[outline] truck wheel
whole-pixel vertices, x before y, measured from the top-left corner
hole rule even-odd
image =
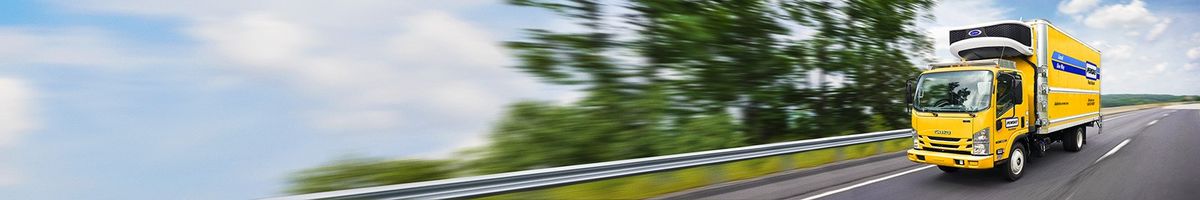
[[[1083,146],[1084,140],[1084,135],[1087,128],[1081,127],[1077,127],[1071,129],[1063,134],[1064,140],[1063,146],[1065,151],[1072,152],[1077,152],[1081,150]]]
[[[961,168],[950,167],[944,166],[937,166],[939,170],[940,170],[946,173],[952,173],[957,171]]]
[[[1023,172],[1023,168],[1027,161],[1026,154],[1026,150],[1023,144],[1019,143],[1015,143],[1010,153],[1010,156],[1007,162],[1002,166],[998,166],[997,169],[1004,178],[1010,182],[1015,181],[1021,178]]]

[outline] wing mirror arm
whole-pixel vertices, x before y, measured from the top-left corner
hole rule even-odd
[[[913,102],[914,94],[913,81],[911,80],[907,80],[906,82],[905,95],[905,104],[906,112],[911,112]]]

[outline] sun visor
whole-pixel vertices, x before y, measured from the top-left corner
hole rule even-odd
[[[1028,56],[1033,55],[1031,44],[1032,32],[1029,26],[1019,21],[1003,21],[971,26],[963,28],[955,29],[950,31],[950,49],[951,53],[965,60],[976,60],[983,59]]]

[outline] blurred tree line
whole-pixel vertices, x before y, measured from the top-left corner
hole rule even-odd
[[[596,0],[509,0],[510,4],[549,10],[581,27],[579,31],[528,29],[526,40],[507,42],[520,62],[516,68],[547,83],[579,87],[586,95],[580,100],[566,105],[536,101],[515,102],[491,134],[489,146],[464,153],[462,160],[375,160],[353,159],[299,172],[293,178],[289,192],[303,193],[439,179],[452,176],[495,173],[681,153],[800,139],[903,128],[909,126],[902,99],[905,81],[919,73],[914,64],[932,51],[931,42],[914,24],[929,15],[920,14],[934,4],[932,0],[866,0],[838,1],[762,0],[696,0],[680,1],[634,0],[610,6]]]
[[[1101,96],[1101,107],[1114,107],[1134,105],[1157,103],[1176,102],[1200,101],[1200,96],[1188,95],[1181,95],[1149,94],[1106,94]]]

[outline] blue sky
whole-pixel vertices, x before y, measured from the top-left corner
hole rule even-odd
[[[0,196],[15,199],[245,199],[279,195],[288,173],[346,156],[438,158],[453,155],[454,150],[485,144],[484,135],[506,104],[523,99],[569,102],[580,96],[570,89],[542,84],[509,68],[514,62],[499,42],[521,38],[520,28],[573,29],[571,25],[543,11],[504,5],[496,1],[402,1],[380,0],[336,1],[240,1],[110,0],[46,1],[8,0],[0,4],[0,111]],[[922,22],[920,26],[938,34],[951,27],[1002,19],[1045,18],[1104,51],[1105,93],[1200,94],[1200,35],[1193,11],[1200,7],[1191,1],[947,1],[932,11],[938,20]],[[931,35],[939,39],[937,56],[949,60],[943,34]]]

